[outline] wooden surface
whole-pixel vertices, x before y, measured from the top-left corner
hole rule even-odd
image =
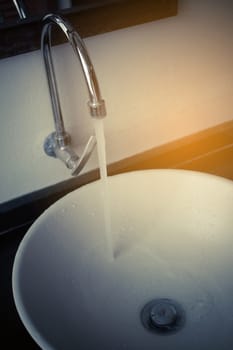
[[[109,173],[112,174],[129,171],[142,169],[165,168],[174,168],[200,171],[222,176],[233,180],[233,121],[225,123],[169,143],[140,154],[131,157],[109,166]]]

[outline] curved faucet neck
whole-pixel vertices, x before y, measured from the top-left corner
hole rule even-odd
[[[52,25],[57,25],[62,30],[73,49],[80,62],[87,86],[90,100],[88,103],[91,116],[96,117],[104,117],[106,113],[104,100],[101,97],[100,91],[96,75],[85,45],[81,38],[68,22],[63,20],[60,16],[53,14],[48,14],[43,19],[44,26],[43,24],[41,39],[41,47],[44,60],[50,93],[57,134],[62,136],[64,133],[64,126],[58,92],[51,50],[51,33]]]

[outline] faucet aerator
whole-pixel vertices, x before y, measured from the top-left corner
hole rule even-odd
[[[88,105],[90,110],[90,114],[92,117],[101,118],[105,117],[106,115],[106,111],[105,102],[106,101],[102,100],[97,103],[95,102],[90,102],[89,100]]]

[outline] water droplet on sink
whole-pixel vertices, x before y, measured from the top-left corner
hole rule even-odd
[[[204,294],[197,299],[192,304],[190,309],[191,311],[190,316],[191,314],[192,321],[196,322],[200,322],[200,320],[202,320],[207,317],[210,317],[215,307],[215,304],[212,296],[209,293],[205,295]]]

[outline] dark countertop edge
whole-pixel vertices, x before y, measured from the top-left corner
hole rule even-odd
[[[187,169],[207,172],[233,179],[233,174],[228,163],[231,163],[231,159],[233,151],[233,121],[229,121],[199,132],[144,152],[116,162],[108,166],[108,175],[110,176],[125,172],[144,169],[169,168]],[[70,192],[84,185],[99,179],[99,170],[96,169],[53,185],[16,198],[0,204],[0,235],[12,232],[14,229],[29,225],[36,219],[51,205],[59,199]],[[220,166],[224,165],[220,157],[226,157],[223,161],[227,164],[228,168],[226,172],[216,170],[216,161]],[[199,159],[203,160],[200,163]],[[207,165],[209,160],[210,165]]]
[[[4,203],[0,204],[0,235],[2,234],[9,233],[15,229],[23,226],[33,222],[40,214],[56,201],[65,195],[74,190],[99,178],[99,171],[96,169],[84,174],[69,179],[53,185],[21,196],[8,201]]]

